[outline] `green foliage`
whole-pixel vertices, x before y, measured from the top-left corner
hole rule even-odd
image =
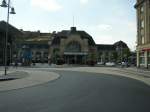
[[[59,53],[60,49],[59,48],[55,48],[53,51],[53,55],[52,60],[55,64],[60,57]]]
[[[113,52],[113,58],[115,62],[116,62],[118,58],[118,54],[115,50],[115,52]]]
[[[96,61],[97,57],[97,54],[93,52],[94,53],[89,53],[88,58],[88,60]]]
[[[127,48],[125,49],[123,49],[123,57],[129,58],[127,57],[129,57],[131,53],[129,49]]]

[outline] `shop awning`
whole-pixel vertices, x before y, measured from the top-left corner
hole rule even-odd
[[[150,48],[143,48],[142,51],[150,51]]]
[[[64,52],[64,55],[88,55],[88,53],[84,52]]]

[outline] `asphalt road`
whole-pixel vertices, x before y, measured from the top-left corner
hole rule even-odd
[[[0,92],[0,112],[150,112],[150,87],[141,82],[131,79],[123,77],[101,74],[77,72],[60,71],[56,71],[62,76],[54,81],[38,86],[22,89],[4,92]]]

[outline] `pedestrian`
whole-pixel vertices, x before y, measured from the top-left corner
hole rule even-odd
[[[17,69],[18,64],[17,59],[15,62],[15,66]]]

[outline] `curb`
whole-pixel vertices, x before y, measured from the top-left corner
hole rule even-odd
[[[30,75],[26,72],[15,71],[10,73],[9,73],[6,75],[4,75],[0,76],[0,82],[3,81],[15,80],[27,77],[28,76]]]
[[[59,69],[57,68],[53,69],[50,70],[57,70],[72,71],[84,72],[93,73],[97,73],[101,74],[102,73],[110,75],[119,76],[130,78],[137,80],[146,84],[149,86],[150,86],[150,77],[146,75],[145,76],[139,75],[141,74],[137,75],[136,71],[135,73],[128,72],[124,72],[117,68],[110,68],[112,69],[106,68],[97,68],[99,67],[93,68],[95,67],[91,68],[84,68],[78,67],[80,68],[74,68],[76,69],[71,68],[70,70],[70,68],[66,69],[61,69],[63,68]]]
[[[15,90],[26,88],[33,87],[47,83],[55,80],[59,78],[60,76],[59,74],[52,72],[44,72],[44,74],[42,70],[42,72],[40,71],[35,71],[21,70],[23,72],[28,74],[28,77],[26,77],[14,80],[5,81],[1,81],[0,84],[0,92],[5,92]],[[41,72],[41,74],[37,74],[37,72]],[[43,79],[39,79],[42,77],[44,77]]]
[[[136,71],[134,71],[126,69],[119,69],[118,72],[129,73],[131,76],[131,74],[134,75],[146,78],[150,78],[150,75],[147,75],[147,74]]]

